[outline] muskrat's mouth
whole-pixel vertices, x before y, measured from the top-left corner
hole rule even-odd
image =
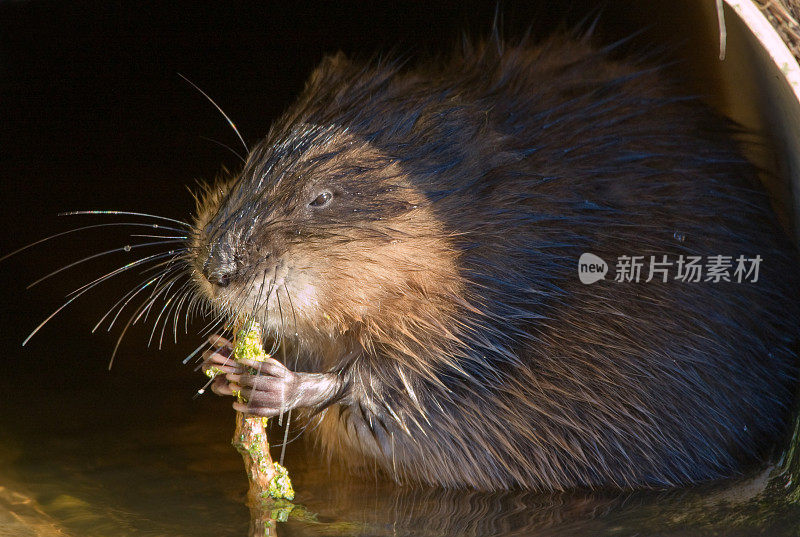
[[[296,326],[298,313],[297,305],[305,300],[292,287],[288,272],[276,267],[261,274],[261,277],[252,277],[243,285],[232,284],[224,287],[216,286],[207,281],[201,282],[202,292],[206,297],[208,302],[220,317],[224,317],[226,326],[238,323],[241,319],[250,319],[260,322],[267,332],[292,331],[291,326]]]

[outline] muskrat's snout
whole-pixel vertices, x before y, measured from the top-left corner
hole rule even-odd
[[[220,270],[216,268],[216,264],[212,264],[211,259],[207,259],[204,263],[202,272],[204,277],[212,284],[222,287],[226,287],[230,284],[232,272],[225,269]]]
[[[221,241],[217,241],[211,245],[205,258],[200,260],[202,263],[202,273],[206,280],[214,286],[223,287],[229,286],[237,271],[236,256],[232,253],[231,248],[227,246]]]

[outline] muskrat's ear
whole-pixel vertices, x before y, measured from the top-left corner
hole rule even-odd
[[[329,87],[346,78],[352,67],[352,63],[342,51],[335,53],[337,54],[325,56],[318,67],[314,70],[309,79],[306,86],[306,90],[312,90],[324,86]]]

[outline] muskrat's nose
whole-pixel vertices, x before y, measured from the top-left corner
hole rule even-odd
[[[222,287],[227,287],[230,283],[230,274],[220,270],[216,270],[208,260],[204,263],[203,270],[203,275],[212,284]]]
[[[212,283],[221,287],[225,287],[229,285],[230,281],[230,277],[226,274],[212,274],[206,276],[208,280]]]

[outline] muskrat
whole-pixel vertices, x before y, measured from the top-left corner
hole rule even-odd
[[[229,362],[230,342],[215,335],[203,365],[227,372],[211,386],[218,395],[242,390],[248,402],[233,407],[253,415],[274,416],[294,408],[324,452],[355,470],[377,469],[399,482],[491,490],[515,487],[550,490],[584,487],[640,488],[677,486],[734,475],[766,456],[784,430],[796,380],[796,341],[799,329],[797,256],[773,217],[767,196],[758,187],[757,169],[743,157],[729,122],[675,86],[662,69],[592,45],[588,39],[556,36],[535,44],[494,39],[467,44],[450,56],[409,65],[388,60],[360,62],[339,54],[323,59],[297,100],[251,151],[240,173],[208,190],[199,203],[189,261],[199,293],[223,316],[257,318],[290,358],[256,365],[257,374]],[[611,262],[628,255],[682,264],[695,255],[762,258],[757,277],[739,283],[732,275],[686,282],[671,275],[631,281],[580,282],[577,261],[586,251]]]

